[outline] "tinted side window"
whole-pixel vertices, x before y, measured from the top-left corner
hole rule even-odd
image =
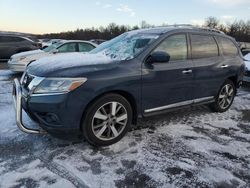
[[[204,58],[214,57],[219,55],[218,52],[218,47],[214,38],[211,36],[191,34],[191,38],[192,52],[192,57],[193,59]]]
[[[187,46],[186,35],[184,34],[178,34],[169,37],[164,40],[154,51],[163,51],[169,54],[170,56],[170,61],[182,60],[186,60],[187,58]]]
[[[25,39],[18,37],[12,37],[12,42],[20,42],[25,41]]]
[[[11,42],[20,42],[26,40],[24,39],[19,37],[11,36],[1,36],[0,38],[0,42],[8,43]]]
[[[232,55],[236,55],[238,54],[238,50],[234,43],[229,39],[220,37],[217,38],[221,45],[222,51],[224,56],[225,54],[226,56],[229,55],[229,56]]]
[[[4,43],[13,42],[13,41],[12,37],[6,36],[1,36],[0,39],[0,41]]]
[[[69,43],[65,44],[58,48],[58,52],[76,52],[76,43]]]
[[[79,52],[88,52],[95,48],[93,45],[86,43],[79,43]]]

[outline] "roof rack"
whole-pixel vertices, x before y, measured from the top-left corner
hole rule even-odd
[[[214,32],[222,34],[226,34],[224,32],[217,29],[206,27],[196,27],[202,30]]]
[[[225,33],[217,29],[212,28],[208,27],[204,27],[196,26],[189,24],[175,24],[171,25],[167,25],[168,28],[169,26],[172,27],[190,27],[192,29],[198,29],[206,31],[214,32],[222,34],[226,34]]]

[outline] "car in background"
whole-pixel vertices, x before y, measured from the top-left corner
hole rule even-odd
[[[14,60],[14,59],[16,60],[26,58],[24,57],[32,55],[42,53],[47,50],[44,49],[46,48],[42,48],[40,49],[34,50],[23,52],[18,53],[11,56],[10,60]],[[57,46],[55,44],[58,42],[53,42],[53,46],[52,47],[53,47]],[[38,40],[40,41],[38,42],[43,43],[42,41],[44,40],[41,39]],[[66,40],[62,41],[63,40],[59,40],[62,42],[66,42]],[[49,44],[50,47],[52,44]],[[46,40],[49,41],[51,39]],[[52,49],[51,47],[49,48]],[[47,39],[43,39],[45,40]]]
[[[27,51],[38,49],[41,47],[39,42],[37,41],[35,41],[28,37],[24,36],[7,34],[0,34],[0,60],[7,60],[14,54],[22,52]]]
[[[250,83],[250,52],[244,56],[245,68],[245,73],[243,79],[244,84],[245,84],[249,85]]]
[[[239,42],[240,48],[243,55],[243,56],[247,55],[250,51],[250,43],[248,42]]]
[[[51,45],[61,41],[64,39],[45,39],[41,41],[43,42],[41,43],[42,45],[42,49],[46,48]]]
[[[51,56],[58,53],[79,52],[88,52],[95,48],[96,48],[97,45],[88,41],[74,40],[64,41],[66,40],[62,40],[56,43],[55,43],[44,49],[40,50],[30,51],[32,52],[19,53],[12,56],[8,62],[8,66],[11,71],[16,72],[24,72],[27,66],[32,62],[43,57]]]
[[[89,41],[97,44],[98,44],[98,45],[107,41],[108,40],[98,39],[93,39]]]

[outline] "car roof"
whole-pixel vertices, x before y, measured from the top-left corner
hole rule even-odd
[[[58,42],[62,42],[63,44],[73,42],[82,42],[90,44],[96,47],[97,45],[98,47],[98,45],[92,42],[83,40],[62,40]]]
[[[13,34],[9,34],[5,33],[7,34],[3,33],[0,33],[0,36],[11,37],[17,37],[22,38],[31,42],[34,42],[34,38],[33,38],[30,36],[25,35]]]
[[[173,25],[158,27],[142,29],[134,30],[135,31],[131,31],[128,33],[134,34],[138,33],[145,34],[157,34],[159,35],[167,33],[174,30],[179,31],[185,30],[186,32],[187,30],[199,32],[201,33],[212,34],[229,37],[229,36],[224,33],[223,32],[216,29],[205,27],[201,27],[185,24],[180,24],[178,25]],[[231,36],[230,38],[232,38]]]

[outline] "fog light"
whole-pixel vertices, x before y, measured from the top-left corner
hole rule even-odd
[[[56,114],[51,113],[47,113],[45,117],[46,122],[51,123],[58,123],[59,121],[59,120]]]
[[[41,113],[36,113],[38,118],[45,122],[45,123],[50,124],[59,125],[60,121],[57,115],[53,113],[43,113],[39,112]]]

